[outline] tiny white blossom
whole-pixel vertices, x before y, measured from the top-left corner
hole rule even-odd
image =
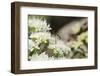
[[[29,27],[34,27],[35,29],[35,31],[47,31],[51,30],[50,24],[48,24],[46,20],[39,19],[37,18],[32,18],[34,19],[29,19]]]
[[[40,38],[38,39],[44,39],[45,40],[50,38],[51,36],[52,35],[48,32],[35,32],[37,33],[32,33],[30,36],[30,38],[38,38],[36,39]]]
[[[29,38],[28,42],[29,40],[29,49],[31,49],[34,45],[35,47],[35,43],[31,40]]]
[[[31,58],[31,61],[39,61],[37,60],[41,61],[48,60],[48,55],[45,54],[45,52],[41,53],[40,55],[36,54],[33,54]]]
[[[34,48],[34,47],[38,49],[40,49],[36,43],[29,39],[29,48],[31,52]]]

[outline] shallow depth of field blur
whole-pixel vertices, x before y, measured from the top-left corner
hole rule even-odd
[[[28,15],[28,60],[31,61],[40,61],[51,60],[68,59],[80,59],[87,58],[88,56],[88,19],[85,17],[74,17],[54,16],[50,16],[34,15]]]

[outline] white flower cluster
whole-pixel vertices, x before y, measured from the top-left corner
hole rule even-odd
[[[50,39],[51,38],[51,34],[48,32],[34,32],[36,33],[32,33],[30,36],[31,39],[34,38],[41,40],[43,39],[44,40]]]
[[[51,44],[48,46],[48,48],[53,49],[54,49],[54,52],[55,54],[58,53],[63,56],[64,56],[64,53],[67,54],[71,52],[71,48],[70,47],[65,45],[65,43],[61,40],[57,39],[56,43],[55,44]],[[70,56],[70,55],[69,54],[69,56]]]
[[[35,49],[40,49],[37,43],[36,43],[30,39],[29,40],[29,49],[31,52]]]
[[[46,19],[37,18],[33,17],[35,18],[29,19],[29,26],[28,24],[29,30],[29,46],[28,51],[29,49],[29,54],[28,59],[32,61],[37,60],[35,61],[39,60],[43,60],[41,61],[48,60],[63,59],[81,58],[86,56],[87,58],[87,48],[84,44],[83,41],[85,41],[87,45],[88,42],[87,31],[82,33],[81,34],[77,36],[76,40],[72,40],[65,43],[66,42],[62,42],[64,41],[60,39],[56,36],[51,34],[50,31],[51,29],[50,24],[47,23]],[[74,32],[77,32],[79,31],[79,29],[76,31]],[[78,26],[77,27],[78,29]]]
[[[32,18],[31,20],[30,18],[28,22],[30,23],[28,23],[30,28],[34,28],[35,30],[35,32],[42,31],[47,31],[51,30],[51,28],[49,24],[48,25],[45,19],[44,20],[36,18]]]
[[[33,54],[31,60],[34,61],[40,60],[41,61],[48,60],[49,58],[47,57],[49,56],[44,53],[39,54],[41,55],[35,54]]]
[[[58,56],[56,57],[62,56],[63,59],[64,57],[64,53],[68,54],[69,53],[71,49],[67,46],[65,45],[63,41],[57,38],[55,37],[57,36],[51,35],[52,34],[48,31],[52,29],[51,28],[49,24],[47,23],[45,19],[44,20],[36,18],[32,18],[34,19],[29,19],[29,28],[35,28],[31,30],[33,30],[29,36],[29,59],[32,60],[36,60],[34,59],[39,60],[54,60],[54,57],[56,56],[49,56],[51,57],[47,56],[50,54],[46,52],[48,51],[49,52],[53,51],[52,52],[51,54]]]

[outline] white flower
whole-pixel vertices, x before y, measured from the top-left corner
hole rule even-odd
[[[29,40],[29,49],[31,49],[34,45],[35,47],[35,43],[31,40],[29,38],[28,42]]]
[[[68,48],[67,44],[66,46],[62,40],[57,40],[57,43],[56,44],[52,44],[47,47],[51,49],[55,49],[55,51],[57,51],[61,54],[65,53],[63,52],[67,53],[72,50],[70,48],[69,46]]]
[[[39,45],[37,44],[31,40],[29,38],[29,49],[31,52],[34,48],[34,47],[38,49],[41,49],[37,46]]]
[[[46,20],[39,19],[37,18],[32,18],[34,19],[29,19],[29,27],[34,27],[35,29],[35,31],[47,31],[51,30],[50,24],[48,24]]]
[[[51,44],[55,44],[56,43],[56,39],[54,35],[53,37],[52,35],[48,37],[50,45]]]
[[[33,54],[31,58],[31,61],[39,61],[37,60],[41,61],[48,60],[48,55],[45,54],[45,52],[41,53],[40,55],[36,54]]]
[[[35,32],[37,33],[33,33],[30,35],[30,39],[31,38],[44,39],[45,40],[50,38],[51,36],[52,35],[48,32]]]
[[[57,40],[57,46],[63,49],[64,50],[71,50],[69,46],[68,46],[61,40]]]

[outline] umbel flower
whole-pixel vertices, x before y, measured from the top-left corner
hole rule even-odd
[[[29,18],[28,25],[29,38],[28,40],[29,46],[28,50],[29,56],[28,54],[28,59],[32,61],[37,60],[35,61],[40,60],[48,60],[63,59],[81,58],[87,57],[87,48],[88,47],[84,46],[84,42],[83,42],[84,40],[87,44],[88,37],[87,39],[87,32],[84,32],[79,35],[78,35],[76,40],[65,43],[64,44],[63,40],[60,39],[56,36],[51,34],[50,32],[51,28],[49,22],[48,24],[45,18],[43,19],[34,17],[30,19]],[[75,32],[78,32],[80,28],[78,24],[74,27],[78,27],[77,31],[76,29]]]
[[[51,30],[50,25],[46,22],[45,18],[44,20],[36,18],[31,18],[33,19],[29,19],[28,23],[29,21],[28,25],[29,23],[29,32],[41,32],[39,31],[44,32]]]

